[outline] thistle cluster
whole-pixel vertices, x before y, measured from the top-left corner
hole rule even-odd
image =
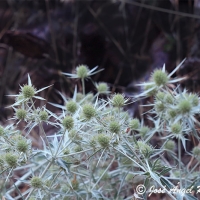
[[[199,114],[199,95],[189,93],[185,90],[181,90],[170,86],[182,79],[171,79],[177,68],[170,75],[165,71],[165,67],[154,71],[149,82],[142,84],[144,92],[131,98],[126,98],[124,94],[110,94],[109,88],[106,83],[95,83],[96,94],[91,93],[85,94],[85,80],[90,80],[91,76],[100,71],[96,71],[97,67],[90,70],[87,65],[79,65],[76,69],[74,74],[62,73],[72,78],[80,79],[82,84],[80,88],[75,87],[73,97],[66,98],[64,94],[59,93],[63,99],[63,105],[51,103],[56,109],[55,113],[47,109],[48,105],[36,107],[35,101],[44,101],[42,97],[38,96],[39,92],[49,87],[36,90],[28,75],[28,84],[21,87],[20,94],[14,95],[16,100],[12,107],[15,113],[12,119],[24,126],[23,134],[12,125],[7,127],[0,126],[0,169],[3,174],[9,174],[4,176],[6,181],[14,174],[14,170],[25,168],[23,176],[5,193],[5,197],[9,199],[15,189],[20,187],[21,183],[29,184],[29,192],[21,194],[26,199],[88,199],[123,199],[126,195],[129,199],[133,198],[133,194],[127,192],[140,183],[145,183],[147,188],[151,184],[165,188],[172,200],[176,198],[168,190],[166,185],[174,186],[184,170],[180,150],[181,144],[186,150],[186,135],[192,134],[198,138],[195,134],[196,115]],[[132,118],[126,110],[126,105],[144,97],[154,96],[147,112],[140,118]],[[32,146],[31,137],[33,133],[39,134],[41,149]],[[186,174],[181,186],[185,187],[195,180]],[[200,155],[199,146],[193,148],[191,155],[199,161]],[[173,162],[169,163],[164,154],[170,155]],[[179,170],[179,176],[172,172],[172,167]],[[48,126],[51,134],[45,132]],[[154,141],[159,137],[159,142]],[[178,148],[178,156],[175,154]],[[190,171],[196,171],[195,167]]]

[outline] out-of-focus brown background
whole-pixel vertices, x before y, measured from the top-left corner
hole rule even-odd
[[[200,4],[198,0],[103,0],[15,0],[0,0],[0,7],[0,119],[3,124],[12,113],[12,109],[4,109],[14,101],[5,95],[16,94],[19,90],[19,85],[25,84],[27,80],[27,73],[29,73],[34,85],[39,88],[52,84],[55,85],[42,94],[47,100],[58,104],[62,101],[55,91],[58,90],[71,96],[74,89],[74,84],[79,84],[77,81],[68,79],[60,74],[61,71],[71,73],[78,64],[85,64],[92,68],[98,65],[98,67],[106,69],[98,75],[93,76],[94,81],[107,81],[111,87],[113,92],[122,91],[129,96],[138,92],[138,88],[134,86],[137,82],[147,80],[154,69],[162,67],[164,62],[169,73],[187,56],[186,62],[176,74],[178,76],[188,75],[188,80],[182,84],[192,91],[199,91],[200,37]],[[88,91],[94,88],[92,84],[89,80],[87,85]]]

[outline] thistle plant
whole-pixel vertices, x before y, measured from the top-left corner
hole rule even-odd
[[[187,149],[186,141],[191,137],[199,141],[198,124],[198,117],[200,109],[198,94],[189,93],[178,85],[171,86],[178,83],[181,79],[171,79],[172,74],[176,72],[180,65],[170,74],[165,71],[165,67],[154,71],[149,82],[139,84],[144,88],[144,92],[127,99],[124,94],[110,94],[109,88],[106,83],[95,83],[97,94],[90,93],[86,94],[84,81],[99,71],[95,71],[97,67],[91,70],[86,65],[79,65],[76,70],[75,74],[62,73],[70,78],[78,78],[82,83],[82,89],[75,87],[73,97],[67,97],[63,94],[59,93],[63,99],[64,105],[48,102],[59,111],[55,112],[47,110],[47,106],[37,107],[36,101],[45,101],[38,93],[50,86],[37,90],[33,85],[28,74],[28,84],[20,87],[20,93],[14,96],[16,101],[12,106],[15,115],[10,119],[15,123],[6,127],[0,126],[0,166],[1,178],[4,182],[0,188],[5,199],[63,199],[84,199],[88,200],[95,199],[130,199],[137,198],[146,199],[150,193],[149,188],[153,186],[163,189],[171,199],[197,199],[196,193],[199,180],[197,173],[200,162],[200,149],[198,144],[192,149]],[[153,101],[145,105],[148,109],[144,114],[142,119],[131,117],[126,109],[126,105],[134,102],[141,98],[152,96]],[[34,148],[30,135],[34,129],[39,131],[42,147]],[[170,192],[179,183],[180,189],[194,188],[192,193]],[[147,187],[144,193],[133,192],[140,183]],[[182,149],[184,149],[184,155],[190,156],[190,161],[187,166],[182,159],[183,154]],[[51,127],[53,133],[49,135],[45,128],[46,124]],[[24,183],[29,187],[26,191],[19,190]],[[16,179],[15,173],[21,169],[22,176]],[[21,121],[25,125],[23,130],[19,130],[18,125]],[[159,142],[155,145],[152,140],[159,136]],[[100,94],[107,94],[101,98]],[[148,120],[152,123],[147,124]]]

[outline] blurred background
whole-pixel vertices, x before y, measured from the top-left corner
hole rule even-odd
[[[187,59],[175,76],[183,76],[187,74],[188,79],[181,83],[191,91],[199,92],[200,78],[199,72],[200,56],[200,4],[199,0],[80,0],[0,0],[0,6],[0,112],[0,117],[1,123],[5,123],[12,113],[12,109],[5,109],[5,107],[11,104],[14,100],[6,95],[19,93],[19,85],[24,85],[27,81],[27,74],[29,73],[33,83],[37,89],[53,84],[55,84],[41,95],[49,101],[56,103],[62,103],[61,99],[55,91],[60,91],[69,96],[72,96],[75,84],[80,84],[75,80],[68,79],[61,74],[61,72],[71,73],[80,64],[87,64],[91,69],[96,66],[105,70],[99,74],[92,77],[95,82],[104,81],[109,84],[113,92],[124,92],[127,96],[131,96],[139,91],[135,84],[149,79],[152,71],[156,68],[161,68],[165,62],[166,68],[170,73],[185,57]],[[88,91],[94,88],[93,84],[88,81],[87,85]]]

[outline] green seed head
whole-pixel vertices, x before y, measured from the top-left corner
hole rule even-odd
[[[139,141],[137,142],[140,150],[143,154],[145,154],[149,152],[152,152],[153,149],[152,148],[150,145],[146,144],[147,143],[143,141]]]
[[[104,134],[99,134],[97,140],[98,138],[98,143],[99,143],[101,147],[105,148],[109,146],[110,138]]]
[[[192,152],[194,156],[194,157],[199,159],[200,157],[200,147],[197,146],[193,148]]]
[[[109,88],[107,84],[103,82],[101,84],[100,82],[97,86],[97,90],[99,94],[107,94],[109,90]]]
[[[89,93],[86,95],[86,99],[88,102],[92,102],[94,97],[95,96],[91,93]]]
[[[93,137],[90,141],[90,146],[93,148],[95,148],[97,144],[97,140],[99,140],[95,137]]]
[[[64,154],[66,155],[70,153],[70,150],[67,148],[66,147],[63,151]]]
[[[39,113],[39,117],[41,121],[47,121],[48,119],[48,113],[46,111],[42,111]]]
[[[193,148],[192,152],[194,156],[194,157],[199,158],[200,158],[200,147],[197,146]]]
[[[17,142],[17,149],[20,153],[21,152],[25,153],[28,149],[28,144],[26,140],[24,139],[20,140]]]
[[[26,118],[27,112],[26,110],[22,109],[17,109],[16,111],[16,115],[17,119],[22,120],[24,120]]]
[[[132,119],[129,124],[131,130],[134,130],[139,128],[140,124],[139,120],[136,118],[134,119]]]
[[[112,103],[114,107],[118,107],[119,108],[124,106],[125,104],[125,100],[123,95],[121,94],[118,94],[114,95],[112,99]]]
[[[76,101],[79,102],[84,98],[84,95],[81,93],[77,93],[76,96]]]
[[[169,104],[173,104],[174,103],[174,99],[172,95],[170,94],[166,94],[165,97],[165,102]]]
[[[76,102],[73,101],[73,100],[69,100],[71,101],[68,101],[66,105],[67,111],[69,111],[71,113],[75,113],[77,109],[77,106]]]
[[[40,177],[35,176],[31,178],[33,179],[30,180],[30,183],[33,188],[40,189],[43,187],[43,182]]]
[[[3,136],[5,133],[4,129],[1,125],[0,127],[0,136]]]
[[[176,123],[172,125],[171,128],[171,132],[177,134],[181,133],[182,129],[181,124],[180,123]]]
[[[115,121],[111,121],[109,127],[109,129],[111,133],[116,133],[117,135],[120,131],[120,126],[119,122]]]
[[[165,143],[164,147],[166,151],[167,150],[174,151],[175,147],[175,142],[173,140],[169,140]]]
[[[93,106],[89,104],[85,104],[83,107],[83,114],[86,119],[89,120],[96,115],[96,111],[94,107]]]
[[[167,73],[163,72],[164,71],[157,69],[159,70],[155,70],[152,76],[154,81],[157,86],[159,86],[163,85],[163,86],[167,84],[168,80]]]
[[[6,153],[5,157],[5,161],[9,166],[10,167],[16,167],[17,165],[17,156],[12,153],[8,152],[10,153]]]
[[[169,109],[167,112],[170,118],[173,118],[177,116],[177,111],[174,109]]]
[[[145,126],[141,127],[140,131],[139,132],[139,133],[142,137],[146,136],[147,132],[148,134],[149,128],[150,127]]]
[[[68,135],[68,136],[71,140],[76,141],[81,140],[81,138],[78,134],[78,132],[74,129],[72,129],[72,131],[71,129]]]
[[[75,152],[79,152],[83,150],[81,146],[80,147],[79,145],[75,147],[74,150]]]
[[[84,79],[88,77],[88,73],[89,71],[88,66],[84,65],[81,65],[76,68],[76,72],[77,76],[81,79]]]
[[[32,98],[35,94],[35,90],[34,87],[28,85],[24,85],[26,86],[23,86],[22,91],[23,97],[27,99],[28,99]]]
[[[66,116],[63,120],[62,125],[63,123],[63,125],[67,130],[71,130],[72,129],[74,125],[74,121],[72,117],[70,116]]]
[[[154,87],[156,86],[153,84],[152,85],[145,85],[144,88],[145,91],[148,91],[149,89],[150,91],[147,93],[147,96],[154,96],[157,93],[157,90]],[[150,90],[151,89],[151,90]]]
[[[163,112],[165,110],[165,106],[163,102],[159,101],[155,103],[155,108],[156,112]]]
[[[199,99],[197,95],[195,94],[190,94],[189,98],[191,101],[193,106],[198,106],[199,104]]]
[[[178,108],[181,114],[186,114],[190,112],[192,108],[192,107],[191,103],[187,100],[183,99],[185,100],[181,100],[178,105]]]
[[[166,96],[164,92],[160,92],[160,90],[156,95],[156,100],[163,101],[164,101],[165,96]]]

